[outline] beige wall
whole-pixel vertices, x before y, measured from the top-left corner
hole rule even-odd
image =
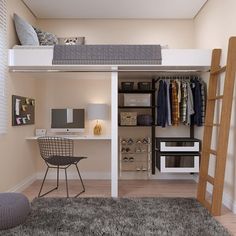
[[[37,110],[36,114],[37,120],[36,128],[46,128],[50,133],[50,116],[51,108],[86,108],[88,103],[107,103],[110,107],[111,101],[111,73],[79,73],[65,74],[58,73],[60,74],[52,74],[47,77],[49,78],[41,79],[36,79],[37,87]],[[81,170],[84,174],[85,177],[91,178],[91,172],[98,174],[101,176],[105,173],[110,173],[111,167],[111,158],[110,141],[75,141],[75,155],[90,157],[86,160],[81,162]],[[94,122],[89,122],[87,119],[85,126],[86,127],[85,134],[93,135],[93,129]],[[103,135],[110,135],[110,121],[103,121]],[[37,172],[41,172],[45,171],[45,167],[41,159],[38,154],[37,159]],[[71,171],[73,171],[72,167]]]
[[[193,48],[194,44],[193,25],[193,20],[51,20],[45,19],[47,20],[39,20],[38,25],[44,30],[50,31],[60,36],[86,36],[86,44],[110,44],[114,43],[119,44],[119,43],[134,44],[156,44],[169,45],[170,48]]]
[[[19,16],[23,18],[31,24],[34,25],[36,25],[37,21],[36,19],[31,13],[28,9],[22,2],[21,0],[7,0],[8,14],[8,44],[9,48],[10,48],[16,44],[20,44],[19,43],[15,30],[13,19],[13,14],[15,13],[19,15]]]
[[[195,35],[195,44],[197,48],[222,48],[223,50],[222,65],[225,65],[226,61],[227,50],[229,37],[236,35],[236,26],[235,28],[236,16],[235,12],[236,6],[236,0],[208,0],[208,2],[194,21]],[[233,111],[232,109],[231,127],[229,145],[227,164],[226,170],[225,191],[233,199],[235,199],[236,190],[235,189],[235,162],[236,148],[235,144],[236,136],[236,118],[235,114],[236,110],[235,96],[234,95]]]
[[[14,78],[13,74],[9,73],[7,78],[8,96],[8,132],[4,135],[0,135],[0,148],[1,152],[0,157],[0,191],[6,191],[19,184],[27,178],[33,175],[35,171],[35,160],[32,158],[34,154],[35,150],[25,141],[25,137],[32,134],[35,126],[15,127],[11,127],[11,94],[20,95],[24,96],[35,97],[35,84],[34,80],[28,79],[22,79]],[[16,36],[12,21],[12,17],[14,12],[18,13],[20,15],[25,18],[33,24],[35,24],[36,20],[19,0],[7,0],[8,12],[8,36],[9,48],[16,43]]]

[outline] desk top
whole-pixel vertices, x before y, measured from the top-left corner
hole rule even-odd
[[[111,136],[101,136],[85,135],[55,135],[52,137],[61,137],[70,139],[75,140],[111,140]],[[38,137],[39,139],[39,136],[33,136],[31,137],[26,137],[26,140],[37,140]]]

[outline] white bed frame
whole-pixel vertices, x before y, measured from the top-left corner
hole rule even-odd
[[[9,50],[9,69],[13,71],[55,71],[112,71],[113,65],[52,65],[53,53],[53,46],[28,47],[19,46]],[[205,71],[209,70],[210,65],[211,61],[211,50],[197,49],[162,49],[162,64],[153,66],[154,65],[115,65],[118,68],[118,71],[128,71],[132,70],[136,71],[145,70],[149,71],[162,70],[194,70]]]
[[[211,63],[212,50],[192,49],[162,49],[162,64],[153,66],[154,65],[52,65],[53,53],[53,47],[46,46],[34,47],[23,47],[19,46],[9,50],[9,70],[12,72],[29,72],[38,73],[43,72],[45,75],[45,72],[99,72],[111,72],[111,95],[112,93],[111,102],[111,123],[113,128],[111,130],[111,193],[112,197],[118,197],[118,117],[118,75],[120,71],[132,71],[136,72],[143,71],[152,72],[155,76],[155,72],[164,71],[195,71],[204,72],[209,71]]]

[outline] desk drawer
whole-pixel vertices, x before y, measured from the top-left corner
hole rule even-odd
[[[161,171],[159,172],[168,173],[198,173],[199,171],[199,167],[200,155],[196,153],[197,154],[191,154],[193,153],[188,154],[184,154],[176,153],[178,154],[168,153],[158,153],[157,156],[157,168]]]

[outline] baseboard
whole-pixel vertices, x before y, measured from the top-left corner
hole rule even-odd
[[[130,175],[126,174],[122,174],[121,180],[122,179],[151,179],[170,180],[192,180],[194,179],[193,175],[187,174],[179,174],[165,173],[161,173],[147,177],[139,175],[135,175],[135,173]],[[88,179],[89,180],[111,180],[111,173],[109,172],[81,172],[81,175],[84,180]],[[78,179],[78,173],[75,171],[68,171],[67,173],[68,179]],[[52,170],[47,174],[47,179],[51,179],[52,180],[56,179],[56,170]],[[37,179],[43,179],[45,172],[38,172],[36,176],[37,176]],[[63,170],[61,170],[59,176],[60,179],[65,179],[65,175]]]
[[[158,173],[154,175],[151,175],[149,179],[164,180],[194,180],[194,176],[190,174],[186,173],[187,174],[183,173]]]
[[[236,201],[235,203],[233,199],[228,193],[224,192],[223,195],[222,201],[224,206],[225,206],[229,209],[235,214],[236,214]],[[207,192],[212,195],[213,191],[213,187],[212,185],[208,185],[207,188]],[[193,179],[198,183],[198,175],[196,175],[197,176]]]
[[[233,205],[232,211],[235,215],[236,213],[236,202],[234,202]]]
[[[81,175],[84,180],[111,180],[111,173],[109,172],[81,172]],[[78,173],[74,171],[67,171],[67,175],[68,179],[78,179]],[[52,170],[48,173],[47,178],[52,180],[56,179],[56,170]],[[45,172],[38,172],[36,176],[38,180],[39,179],[43,179],[44,177]],[[61,179],[65,179],[65,174],[63,170],[60,170],[59,177]]]
[[[21,192],[23,191],[31,185],[36,179],[36,175],[31,175],[33,176],[28,177],[20,182],[20,183],[13,187],[8,190],[7,192]]]

